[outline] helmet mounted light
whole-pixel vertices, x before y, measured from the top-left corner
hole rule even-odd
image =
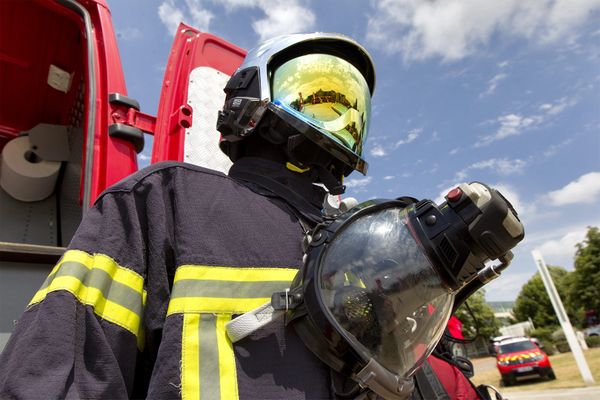
[[[510,203],[497,191],[483,184],[475,182],[470,184],[462,184],[448,194],[444,203],[437,205],[430,200],[410,201],[406,199],[369,201],[333,218],[328,218],[314,229],[304,243],[305,255],[303,265],[287,292],[274,294],[271,302],[273,309],[286,311],[286,324],[292,325],[308,348],[333,369],[353,379],[362,388],[367,388],[387,399],[407,399],[413,390],[412,375],[426,359],[442,336],[458,294],[468,285],[480,287],[507,265],[512,257],[511,249],[524,237],[523,227]],[[486,266],[487,260],[501,260],[500,266]]]

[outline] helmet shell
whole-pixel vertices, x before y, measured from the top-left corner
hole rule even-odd
[[[225,88],[226,96],[225,106],[220,114],[221,120],[225,120],[225,114],[233,112],[235,120],[239,121],[239,111],[233,111],[236,103],[232,103],[231,99],[243,99],[252,103],[249,107],[253,110],[259,108],[259,104],[265,104],[272,101],[272,74],[280,66],[290,60],[304,55],[321,53],[336,56],[350,63],[363,75],[372,97],[375,86],[375,73],[373,61],[367,50],[351,38],[341,34],[316,32],[318,33],[296,34],[280,36],[270,39],[248,52],[243,62],[234,74]],[[226,132],[220,128],[218,122],[218,128],[222,134],[220,146],[222,151],[235,161],[239,142],[252,133],[254,125],[249,129],[243,131],[235,129]],[[354,169],[366,173],[366,163],[360,155],[356,155],[358,161],[348,162],[348,155],[351,151],[326,151],[332,159],[342,160],[345,164],[343,175],[347,175]],[[274,132],[275,138],[271,142],[282,144],[287,140]]]
[[[249,51],[238,71],[253,67],[258,68],[259,74],[260,89],[259,98],[271,100],[271,89],[270,80],[272,71],[282,64],[291,59],[302,55],[314,53],[323,53],[337,56],[353,64],[364,76],[372,96],[375,88],[375,73],[373,61],[367,50],[351,38],[341,34],[316,32],[317,33],[283,35],[266,41],[259,46]]]

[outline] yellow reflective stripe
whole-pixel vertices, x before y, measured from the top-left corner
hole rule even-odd
[[[200,374],[199,361],[199,328],[200,314],[185,314],[183,321],[182,344],[182,360],[181,383],[181,392],[182,400],[200,400],[200,383],[199,378]]]
[[[229,281],[246,282],[269,281],[291,281],[299,270],[290,268],[264,268],[242,267],[203,266],[197,265],[183,265],[177,269],[174,281],[183,280],[212,280]]]
[[[225,324],[231,320],[231,315],[225,314],[217,314],[216,328],[217,340],[218,344],[219,364],[221,399],[225,400],[230,399],[238,399],[238,390],[235,357],[232,344],[227,335],[226,331]]]
[[[232,345],[227,335],[225,326],[234,314],[245,313],[268,302],[272,293],[287,288],[297,273],[297,269],[287,268],[263,268],[184,265],[177,268],[167,314],[184,313],[184,325],[182,335],[182,399],[189,399],[226,400],[239,399],[235,358]],[[215,348],[210,349],[202,348],[212,343]],[[207,371],[210,366],[214,371]]]
[[[239,314],[247,312],[262,305],[271,299],[266,296],[259,296],[250,298],[244,297],[235,297],[241,293],[251,292],[269,295],[273,293],[263,293],[265,286],[278,290],[284,290],[295,276],[298,270],[290,268],[267,268],[233,267],[190,265],[183,265],[178,268],[175,275],[171,297],[166,315],[191,312],[200,313],[229,314]],[[203,290],[208,293],[207,283],[213,286],[218,286],[226,289],[231,286],[236,288],[236,293],[228,293],[225,289],[223,295],[215,298],[207,293],[203,296],[199,296]],[[238,283],[235,285],[227,285],[232,282]]]
[[[48,277],[29,304],[31,306],[44,300],[48,293],[63,290],[73,294],[82,304],[92,306],[96,315],[129,331],[135,335],[140,349],[144,348],[144,336],[141,321],[147,292],[143,289],[143,278],[132,270],[120,266],[108,256],[100,254],[91,255],[80,250],[68,250],[51,272]]]
[[[169,303],[167,315],[171,315],[177,313],[212,313],[219,314],[223,313],[238,314],[242,314],[254,309],[270,301],[270,298],[218,298],[196,297],[184,297],[180,298],[172,298]]]
[[[135,290],[141,294],[143,290],[143,278],[132,270],[120,266],[113,260],[109,257],[101,254],[95,254],[94,257],[90,256],[90,262],[93,264],[86,264],[89,266],[93,265],[93,267],[104,271],[116,282],[118,282]]]

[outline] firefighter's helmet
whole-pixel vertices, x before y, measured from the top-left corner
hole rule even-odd
[[[280,145],[285,152],[290,162],[300,169],[315,169],[319,178],[333,192],[340,190],[342,177],[349,175],[354,169],[365,174],[368,165],[362,157],[363,145],[367,135],[371,108],[371,98],[375,84],[375,73],[371,57],[362,46],[350,38],[339,34],[321,33],[282,35],[268,41],[248,53],[243,63],[231,78],[225,88],[226,98],[223,109],[219,113],[217,128],[221,133],[220,148],[234,161],[239,157],[244,138],[257,135],[276,145]],[[334,177],[337,185],[331,184]]]

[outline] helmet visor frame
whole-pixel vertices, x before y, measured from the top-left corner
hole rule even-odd
[[[321,53],[312,53],[293,58],[280,65],[272,72],[271,93],[272,102],[292,115],[315,128],[324,135],[343,146],[360,158],[367,135],[371,109],[371,92],[363,75],[353,64],[337,56]]]

